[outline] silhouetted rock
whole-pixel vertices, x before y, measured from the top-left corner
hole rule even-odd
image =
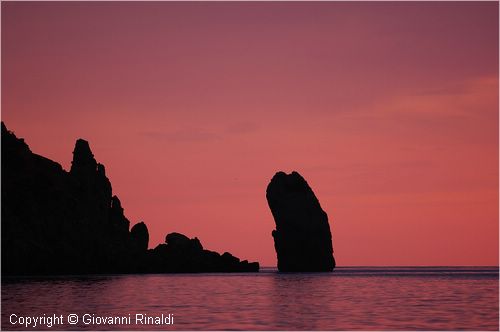
[[[190,239],[186,236],[182,234],[174,232],[174,233],[167,234],[165,241],[171,248],[174,248],[180,250],[185,250],[185,249],[190,247]]]
[[[75,147],[73,152],[73,156],[72,165],[69,173],[75,174],[84,173],[89,173],[91,174],[95,172],[97,168],[97,163],[92,153],[88,142],[82,139],[78,139],[75,144]]]
[[[151,256],[154,263],[149,265],[162,271],[173,272],[257,272],[259,269],[259,263],[254,263],[242,262],[237,258],[226,252],[222,255],[215,252],[204,249],[198,238],[190,239],[185,235],[178,233],[171,233],[166,236],[165,244],[161,244],[151,251]]]
[[[278,260],[278,269],[283,272],[318,271],[332,271],[335,266],[335,261],[333,256],[332,239],[327,215],[322,209],[312,190],[302,176],[296,172],[289,174],[278,172],[273,177],[267,188],[266,197],[276,224],[276,229],[272,233]]]
[[[124,214],[124,210],[121,205],[121,203],[118,197],[115,195],[111,197],[111,205],[109,211],[109,225],[115,232],[123,235],[128,234],[129,227],[131,222],[126,218]],[[146,230],[147,233],[147,227]]]
[[[2,217],[2,275],[25,274],[39,275],[44,274],[128,273],[133,272],[156,272],[255,271],[256,264],[236,266],[230,262],[226,267],[222,260],[216,264],[216,255],[204,250],[197,238],[189,239],[181,234],[173,233],[167,236],[167,243],[152,250],[148,250],[149,233],[145,224],[140,222],[129,231],[130,222],[125,216],[118,196],[113,196],[111,184],[105,173],[105,167],[96,161],[87,141],[80,139],[76,141],[70,172],[65,172],[59,164],[31,152],[27,144],[10,132],[2,121],[1,125]]]
[[[149,233],[146,225],[144,222],[140,222],[136,224],[131,228],[130,235],[132,242],[139,252],[140,251],[146,251],[148,248],[149,237]]]

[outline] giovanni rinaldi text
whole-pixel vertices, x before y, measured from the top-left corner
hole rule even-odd
[[[51,315],[26,316],[15,314],[11,314],[9,317],[10,324],[23,326],[27,328],[35,328],[45,326],[49,328],[53,326],[66,324],[73,325],[79,324],[82,325],[144,325],[170,325],[174,324],[174,314],[163,314],[153,315],[140,313],[121,315],[107,315],[109,316],[85,313],[87,314],[76,315],[78,314],[58,315],[55,314]]]

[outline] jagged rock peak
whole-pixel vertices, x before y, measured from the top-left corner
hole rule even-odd
[[[73,153],[73,157],[72,164],[70,172],[74,173],[76,171],[85,170],[89,170],[96,171],[97,167],[97,163],[91,150],[88,142],[82,139],[78,139],[75,144],[75,147]]]

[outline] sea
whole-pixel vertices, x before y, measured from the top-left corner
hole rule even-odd
[[[493,267],[337,267],[333,273],[280,273],[274,268],[264,268],[258,273],[228,273],[121,275],[96,275],[40,277],[3,277],[1,281],[1,330],[455,330],[499,330],[499,268]]]

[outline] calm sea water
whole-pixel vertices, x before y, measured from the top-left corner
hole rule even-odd
[[[2,278],[2,329],[38,330],[43,329],[79,329],[102,330],[110,329],[181,330],[475,330],[499,330],[499,268],[470,267],[394,268],[339,268],[332,273],[317,273],[297,274],[277,273],[275,269],[264,269],[260,273],[232,274],[124,275],[35,278]],[[78,318],[76,325],[69,325],[68,320]],[[34,328],[34,316],[39,317]]]

